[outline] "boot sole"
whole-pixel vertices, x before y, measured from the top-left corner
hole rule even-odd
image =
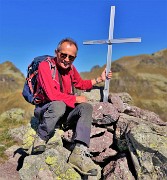
[[[70,163],[70,162],[67,163],[70,165],[72,165],[70,166],[74,168],[81,173],[83,175],[93,176],[97,176],[98,172],[97,173],[97,169],[90,170],[90,172],[85,172],[81,170],[76,166],[75,165]]]

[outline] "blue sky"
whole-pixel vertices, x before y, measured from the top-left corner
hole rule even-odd
[[[79,72],[84,71],[88,71],[95,65],[103,66],[106,62],[107,54],[107,45],[83,45],[83,41],[88,40],[107,39],[109,27],[110,9],[111,6],[115,6],[115,15],[114,38],[123,38],[142,37],[142,43],[135,43],[119,44],[113,45],[112,61],[116,60],[124,56],[144,54],[150,54],[158,51],[167,48],[167,0],[0,0],[0,63],[8,60],[14,63],[25,75],[27,67],[33,58],[34,57],[45,54],[54,55],[54,51],[59,41],[63,38],[70,37],[77,41],[79,48],[78,56],[74,63]]]

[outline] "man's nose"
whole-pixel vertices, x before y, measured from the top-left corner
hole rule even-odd
[[[67,55],[65,59],[67,61],[71,61],[69,59],[69,55]]]

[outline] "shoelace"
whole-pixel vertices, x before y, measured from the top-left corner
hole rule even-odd
[[[90,157],[94,156],[92,155],[91,155],[87,147],[83,145],[80,146],[81,150],[81,155],[82,159],[84,159],[87,161],[84,161],[85,165],[89,167],[91,166],[93,161],[92,161]],[[86,159],[85,158],[86,156]]]
[[[89,151],[87,147],[83,145],[80,145],[80,147],[82,151],[82,156],[86,156],[85,155],[88,157],[92,157],[93,156]]]

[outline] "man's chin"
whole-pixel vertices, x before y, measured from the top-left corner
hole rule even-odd
[[[66,66],[62,63],[58,65],[63,69],[67,69],[71,66],[70,65],[66,65]]]

